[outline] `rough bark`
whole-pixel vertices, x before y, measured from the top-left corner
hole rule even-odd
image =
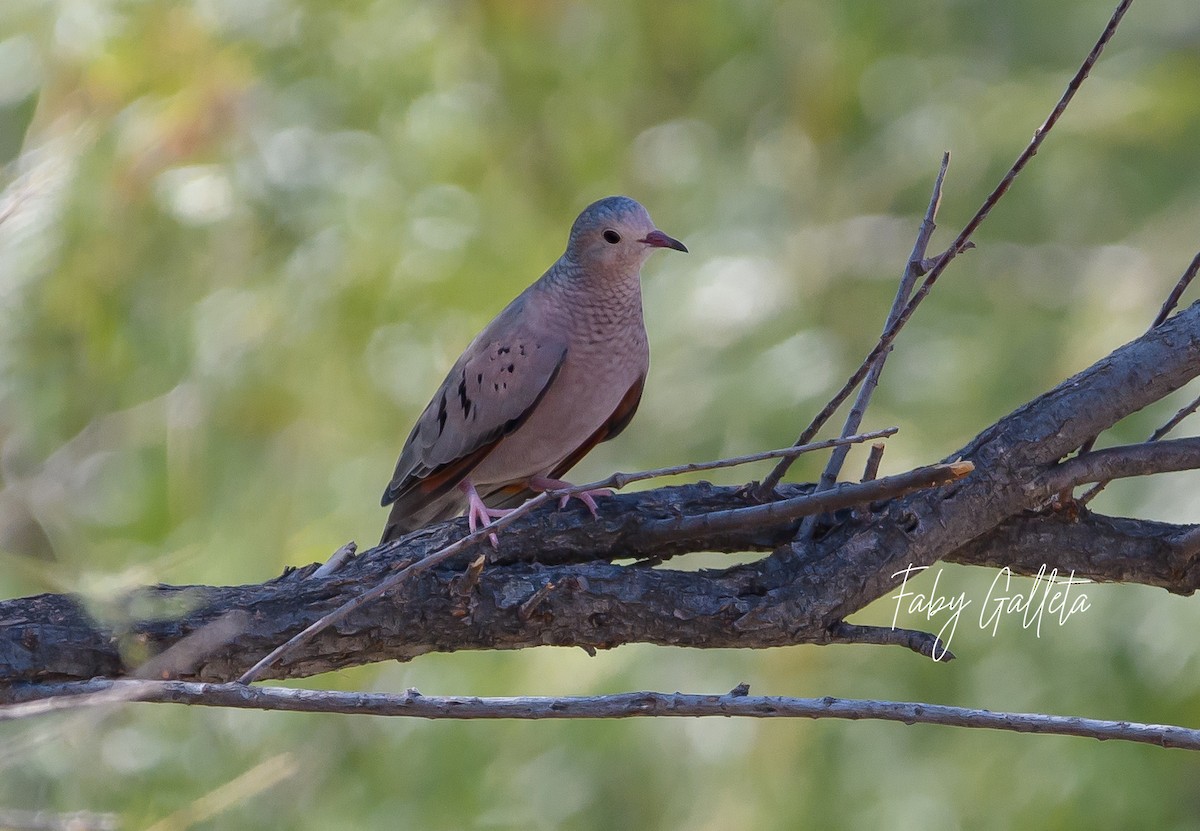
[[[504,532],[498,553],[484,547],[420,576],[313,638],[267,677],[298,677],[371,661],[407,660],[432,651],[572,645],[595,650],[635,641],[679,646],[752,648],[837,641],[894,642],[925,650],[916,632],[891,637],[843,624],[844,618],[892,589],[898,569],[944,560],[1034,573],[1043,564],[1096,580],[1144,583],[1187,594],[1197,589],[1197,531],[1190,527],[1049,509],[1044,505],[1046,486],[1086,467],[1088,462],[1059,463],[1063,456],[1122,418],[1162,398],[1200,374],[1200,305],[1195,305],[989,427],[951,458],[970,459],[977,469],[963,480],[828,517],[812,542],[793,541],[798,520],[762,522],[680,537],[670,519],[754,506],[753,490],[687,484],[604,500],[598,522],[579,507],[539,510]],[[429,528],[360,555],[329,577],[309,577],[316,566],[290,572],[264,584],[232,587],[150,586],[115,604],[88,611],[71,595],[43,595],[0,603],[0,683],[71,680],[124,675],[192,635],[204,647],[151,666],[154,672],[185,680],[225,681],[235,678],[271,648],[403,565],[438,549],[464,532],[461,520]],[[1098,451],[1096,474],[1141,473],[1192,466],[1193,440],[1154,453]],[[692,551],[773,552],[757,561],[717,571],[682,571],[657,564]],[[778,497],[802,496],[810,486],[783,486]],[[486,569],[468,567],[481,552],[490,556]]]

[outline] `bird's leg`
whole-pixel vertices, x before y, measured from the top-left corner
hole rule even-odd
[[[560,509],[566,506],[570,498],[577,498],[586,505],[593,517],[598,519],[597,507],[594,497],[603,496],[613,496],[613,491],[608,488],[597,488],[562,496],[559,501]],[[528,484],[534,490],[542,491],[563,489],[572,487],[571,483],[562,480],[538,476],[530,477]]]
[[[470,532],[475,532],[478,527],[487,527],[491,525],[493,520],[511,513],[512,509],[506,509],[490,508],[485,504],[471,481],[467,478],[458,485],[459,489],[467,496],[468,502],[466,513]],[[488,537],[494,549],[498,547],[498,536],[493,532]]]

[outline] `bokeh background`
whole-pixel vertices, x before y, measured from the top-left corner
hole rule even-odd
[[[654,363],[641,412],[630,429],[577,467],[576,478],[784,446],[858,363],[878,333],[944,149],[954,153],[933,248],[947,244],[1044,118],[1112,11],[1110,0],[597,2],[400,0],[4,0],[0,5],[0,153],[7,164],[0,241],[0,595],[80,591],[102,617],[113,594],[142,583],[253,583],[326,556],[346,540],[373,543],[385,519],[377,501],[410,424],[468,338],[561,252],[570,221],[592,199],[617,192],[636,196],[693,253],[653,257],[643,276]],[[2,726],[0,808],[115,812],[126,828],[186,828],[656,829],[1200,827],[1200,764],[1194,754],[1115,743],[876,723],[701,720],[466,724],[141,706]],[[994,420],[1142,331],[1200,242],[1200,21],[1193,0],[1139,1],[1063,122],[901,337],[869,416],[869,427],[900,425],[884,460],[885,473],[945,457]],[[993,573],[947,567],[938,588],[976,600],[953,641],[960,660],[944,667],[893,648],[840,647],[708,652],[632,646],[589,658],[577,649],[440,656],[337,673],[309,682],[330,687],[449,694],[586,694],[639,688],[721,693],[744,681],[759,694],[871,697],[1196,725],[1200,720],[1200,605],[1134,585],[1090,587],[1090,611],[1036,633],[1007,618],[994,638],[974,621]],[[1197,477],[1181,474],[1113,485],[1097,509],[1184,522],[1200,519]],[[1105,441],[1139,441],[1186,399],[1174,398],[1118,427]],[[882,601],[856,619],[889,623],[895,605]],[[763,476],[765,468],[719,474],[723,483]],[[793,475],[811,480],[822,461],[806,460]]]

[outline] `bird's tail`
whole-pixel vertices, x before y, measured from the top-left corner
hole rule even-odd
[[[456,489],[429,501],[426,495],[415,492],[411,495],[426,499],[407,498],[403,496],[393,504],[379,544],[396,539],[433,523],[454,517],[462,512],[466,505],[466,498]]]

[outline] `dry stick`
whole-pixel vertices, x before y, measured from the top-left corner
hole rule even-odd
[[[1200,253],[1198,251],[1164,302],[1158,314],[1151,325],[1151,329],[1155,328],[1165,322],[1177,305],[1183,293],[1195,278],[1200,270]]]
[[[1165,322],[1175,308],[1182,294],[1194,279],[1200,269],[1200,251],[1194,257],[1162,304],[1158,313],[1150,325],[1148,330],[1153,330]],[[1093,447],[1098,437],[1093,436],[1081,446],[1078,452],[1080,455],[1088,453]]]
[[[1181,296],[1200,271],[1200,251],[1194,257],[1165,300],[1150,327],[1151,330],[1165,322],[1178,303]],[[1156,441],[1168,433],[1185,418],[1200,408],[1200,396],[1178,412],[1167,423],[1154,431],[1147,441]],[[1109,481],[1101,481],[1076,500],[1081,505],[1085,506],[1108,485]],[[1097,437],[1093,436],[1079,448],[1079,455],[1087,454],[1094,447]]]
[[[871,444],[869,455],[864,470],[861,481],[866,482],[874,480],[878,474],[885,448],[885,444],[882,442]]]
[[[900,430],[894,426],[888,428],[812,443],[705,462],[689,463],[631,473],[614,473],[603,479],[584,485],[547,491],[553,495],[564,496],[587,490],[610,488],[621,489],[633,482],[738,466],[768,459],[793,457],[804,453],[862,443],[892,436]]]
[[[752,506],[687,516],[677,516],[645,522],[641,532],[650,540],[677,540],[752,527],[762,524],[776,524],[801,517],[901,496],[914,491],[942,485],[961,479],[974,470],[974,464],[968,461],[958,461],[919,468],[903,473],[859,484],[843,484],[826,491]]]
[[[870,482],[877,478],[885,448],[885,443],[879,442],[871,445],[868,457],[864,469],[861,482]],[[859,508],[855,508],[855,518],[860,519],[864,516],[864,512]]]
[[[424,696],[412,689],[402,694],[348,692],[277,687],[249,687],[234,683],[216,684],[175,681],[99,680],[48,685],[37,690],[51,690],[57,695],[134,687],[130,699],[149,702],[281,711],[359,714],[436,719],[548,719],[678,717],[829,718],[917,723],[1126,741],[1200,751],[1200,730],[1183,727],[1032,713],[1011,713],[915,702],[763,696],[749,696],[745,684],[724,695],[642,692],[580,697],[458,697]]]
[[[955,256],[963,250],[974,232],[1008,190],[1017,176],[1037,152],[1045,138],[1057,123],[1114,33],[1133,0],[1121,0],[1097,42],[1069,83],[1058,103],[1006,174],[960,233],[938,260],[894,323],[882,336],[863,362],[846,383],[797,438],[796,445],[809,442],[864,378],[877,358],[890,348],[897,335]],[[763,499],[769,496],[793,463],[785,457],[760,484],[758,492]]]
[[[1200,397],[1198,397],[1178,411],[1171,419],[1152,433],[1147,442],[1157,442],[1164,436],[1172,430],[1187,417],[1200,409]],[[1112,479],[1107,479],[1099,482],[1076,500],[1080,504],[1085,506],[1110,483]]]
[[[1031,496],[1045,498],[1051,494],[1069,489],[1084,483],[1196,469],[1200,468],[1200,438],[1193,437],[1163,441],[1150,441],[1140,444],[1112,447],[1077,456],[1060,463],[1036,480],[1025,485],[1025,489]]]
[[[928,205],[883,328],[884,334],[893,326],[906,304],[921,273],[929,243],[936,228],[936,217],[941,198],[943,183],[950,159],[948,150],[943,156]],[[873,362],[859,389],[858,394],[846,418],[841,432],[843,436],[855,434],[860,426],[891,349],[881,352]],[[849,445],[834,449],[816,486],[815,492],[827,491],[836,481],[849,451]],[[815,529],[817,516],[811,514],[804,521],[797,535],[798,539],[809,539]]]
[[[690,472],[729,467],[769,458],[785,457],[844,444],[868,441],[893,434],[899,429],[895,427],[862,435],[703,463],[693,463],[632,473],[617,473],[596,482],[543,492],[530,499],[503,517],[418,560],[408,563],[396,573],[320,618],[263,657],[237,680],[242,684],[249,684],[271,665],[329,626],[390,591],[402,582],[451,558],[512,523],[552,498],[559,498],[602,488],[620,488],[632,482]]]
[[[844,621],[840,621],[829,628],[830,643],[902,646],[940,663],[945,663],[955,660],[955,656],[941,640],[934,634],[916,630],[878,626],[851,624]]]

